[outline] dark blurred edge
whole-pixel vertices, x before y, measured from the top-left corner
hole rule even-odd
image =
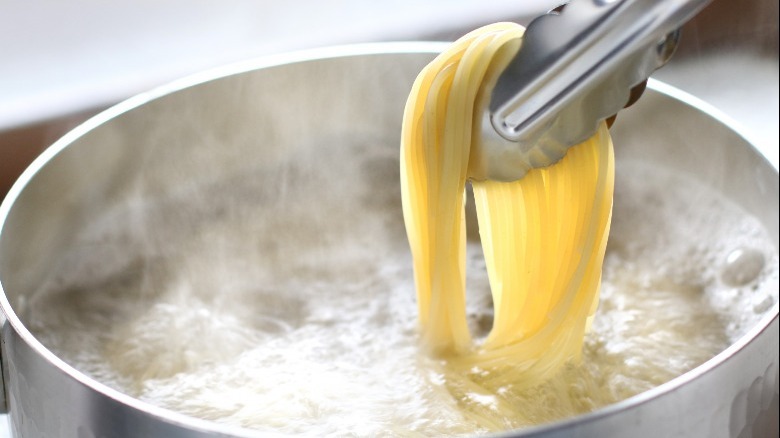
[[[8,130],[0,131],[0,200],[5,197],[7,192],[18,177],[23,171],[40,153],[70,130],[101,110],[96,109],[89,111],[82,111],[63,117],[34,124],[19,127]]]

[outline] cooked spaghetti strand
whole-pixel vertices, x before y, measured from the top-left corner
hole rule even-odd
[[[556,165],[532,170],[516,182],[472,181],[481,238],[495,310],[492,332],[481,345],[473,345],[466,321],[465,302],[465,226],[464,201],[472,139],[491,88],[498,75],[521,46],[523,27],[509,23],[498,23],[478,29],[458,40],[420,73],[407,100],[402,136],[401,179],[404,217],[413,258],[422,339],[431,350],[448,358],[449,364],[467,370],[477,367],[491,371],[485,381],[508,382],[529,386],[553,375],[566,361],[579,358],[583,337],[597,306],[602,265],[611,216],[614,170],[612,145],[607,128],[603,124],[592,138],[571,148]]]

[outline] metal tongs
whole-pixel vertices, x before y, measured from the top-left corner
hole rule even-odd
[[[617,113],[628,102],[631,89],[647,80],[651,73],[666,63],[675,51],[680,33],[679,28],[703,8],[711,0],[573,0],[564,6],[534,19],[526,30],[520,50],[499,77],[484,115],[481,135],[477,135],[468,177],[477,180],[513,181],[522,178],[528,170],[551,165],[561,159],[568,148],[585,140],[595,134],[599,122]]]

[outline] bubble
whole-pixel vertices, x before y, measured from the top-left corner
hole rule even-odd
[[[727,257],[721,272],[721,280],[727,285],[734,287],[744,286],[754,281],[760,274],[765,264],[765,260],[763,255],[760,251],[750,248],[739,248],[732,251]]]

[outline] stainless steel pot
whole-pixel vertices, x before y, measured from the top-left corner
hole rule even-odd
[[[443,47],[435,44],[411,43],[358,46],[326,49],[241,64],[198,75],[130,99],[89,120],[53,145],[25,171],[0,207],[0,282],[5,319],[2,330],[2,362],[5,404],[16,437],[253,437],[253,432],[194,419],[141,402],[108,387],[67,364],[41,344],[25,326],[29,295],[47,278],[47,270],[66,255],[76,233],[94,213],[128,194],[170,193],[195,178],[253,173],[273,185],[274,169],[294,159],[307,169],[324,168],[336,176],[344,164],[335,150],[321,149],[324,143],[335,148],[346,147],[339,139],[357,138],[396,158],[402,109],[414,76]],[[513,436],[578,437],[630,436],[637,437],[711,437],[746,436],[760,412],[778,404],[778,306],[772,312],[736,343],[696,369],[654,389],[604,409],[555,424],[509,433]],[[658,82],[651,82],[649,90],[635,107],[622,113],[614,132],[618,163],[625,158],[653,160],[684,170],[721,191],[761,220],[778,246],[778,173],[738,131],[706,104]],[[388,232],[403,233],[399,206],[385,212]],[[395,184],[396,169],[381,169],[382,184]],[[366,167],[366,172],[377,172],[376,163],[368,159],[349,164]],[[397,257],[407,257],[403,238],[398,236]],[[144,186],[133,183],[142,173]],[[308,184],[302,175],[293,183]],[[370,177],[361,183],[376,184]]]

